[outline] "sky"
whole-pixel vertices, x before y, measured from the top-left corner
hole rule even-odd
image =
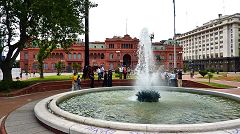
[[[126,33],[133,37],[139,38],[141,30],[144,28],[148,29],[149,33],[154,33],[155,37],[153,41],[157,42],[161,40],[165,40],[173,37],[174,33],[173,25],[173,0],[92,0],[92,2],[98,3],[98,7],[90,9],[89,24],[90,38],[89,36],[90,41],[105,41],[106,38],[110,38],[114,36],[122,36],[126,34]],[[237,13],[240,13],[240,0],[175,0],[176,6],[176,33],[184,33],[194,29],[196,26],[200,26],[209,21],[218,18],[218,14],[229,15]],[[127,25],[127,31],[126,28],[126,23]],[[83,36],[80,38],[84,38]]]

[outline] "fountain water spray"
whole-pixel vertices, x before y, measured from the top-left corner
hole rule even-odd
[[[159,74],[156,69],[154,57],[152,49],[152,44],[150,38],[150,34],[149,34],[147,29],[145,27],[141,32],[140,38],[140,42],[138,48],[138,63],[135,70],[137,75],[136,86],[140,86],[145,89],[149,89],[149,87],[156,85],[160,83]]]

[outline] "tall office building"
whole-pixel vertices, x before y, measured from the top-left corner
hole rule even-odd
[[[185,66],[189,68],[202,69],[214,69],[217,71],[240,71],[240,57],[239,59],[240,53],[240,12],[232,15],[225,15],[219,14],[217,19],[215,19],[203,24],[203,25],[183,34],[179,34],[176,38],[181,46],[183,47],[183,57]]]

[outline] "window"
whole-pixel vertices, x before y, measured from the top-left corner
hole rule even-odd
[[[105,59],[103,58],[105,57],[103,53],[101,55],[101,59]]]
[[[44,65],[44,69],[48,69],[48,64],[45,63]]]
[[[68,59],[71,59],[72,58],[72,54],[70,52],[68,55]]]
[[[112,67],[114,66],[113,63],[109,63],[111,64],[109,65],[111,70],[115,69]]]
[[[220,53],[220,57],[223,57],[223,53]]]
[[[78,59],[81,59],[81,55],[82,54],[78,53]]]
[[[114,48],[114,44],[109,44],[109,48]]]
[[[169,55],[169,60],[172,60],[172,54]]]
[[[27,60],[28,58],[28,53],[26,51],[24,54],[24,59]]]
[[[111,59],[113,59],[113,54],[111,52],[109,55],[110,60]]]
[[[55,63],[52,63],[52,69],[55,70]]]
[[[74,59],[76,59],[76,53],[74,53]]]

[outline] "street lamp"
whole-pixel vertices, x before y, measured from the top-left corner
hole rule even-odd
[[[120,54],[119,56],[120,51],[118,50],[115,52],[117,53],[117,57],[119,62],[118,61],[118,66],[121,66],[120,62],[119,64],[120,60]]]
[[[150,39],[152,44],[152,40],[154,39],[154,33],[153,33],[151,34],[150,35]]]

